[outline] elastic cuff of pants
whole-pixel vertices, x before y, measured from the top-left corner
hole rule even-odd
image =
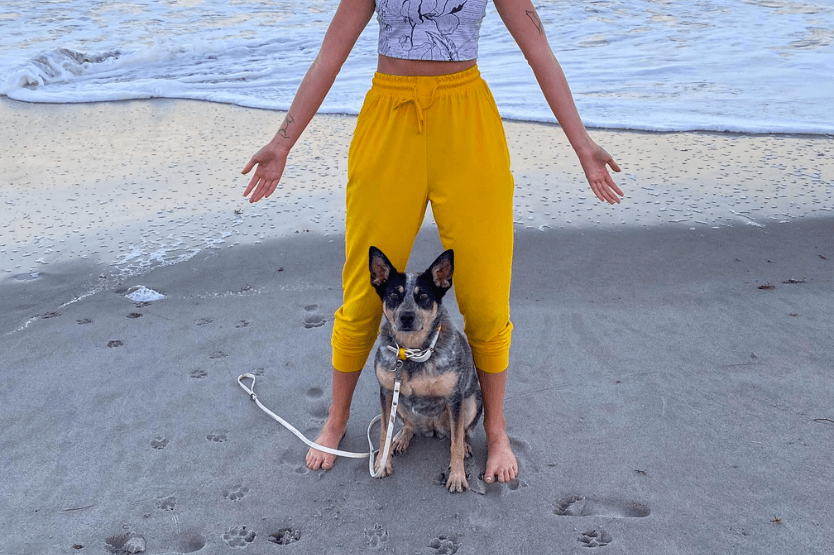
[[[486,373],[494,374],[503,372],[509,367],[509,352],[504,352],[500,354],[482,354],[473,352],[473,356],[476,368]]]
[[[353,373],[360,372],[363,368],[367,360],[368,354],[360,355],[349,355],[337,352],[334,347],[332,354],[332,366],[338,371],[344,373]]]

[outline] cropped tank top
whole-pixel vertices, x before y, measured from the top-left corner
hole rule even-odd
[[[461,61],[477,59],[479,31],[485,14],[487,0],[375,0],[379,31],[378,53],[389,57],[412,60],[451,61]]]

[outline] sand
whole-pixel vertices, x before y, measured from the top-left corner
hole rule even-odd
[[[475,434],[469,492],[452,496],[439,483],[448,461],[448,443],[423,437],[394,462],[395,474],[380,481],[369,478],[364,460],[340,459],[332,471],[309,471],[303,466],[304,445],[260,411],[235,382],[239,373],[254,372],[259,400],[311,436],[322,426],[329,402],[329,335],[340,295],[345,157],[354,119],[342,116],[317,116],[294,155],[284,185],[269,202],[250,205],[240,196],[247,180],[238,173],[248,157],[272,133],[282,114],[196,102],[150,101],[71,106],[30,105],[4,101],[0,193],[0,483],[0,553],[108,553],[142,548],[148,553],[595,553],[828,553],[833,542],[834,360],[834,169],[831,138],[593,131],[594,135],[621,163],[626,200],[613,209],[594,202],[558,127],[506,122],[517,185],[517,225],[512,306],[515,331],[506,401],[509,431],[522,472],[511,485],[487,485],[478,479],[486,457],[483,431]],[[376,379],[367,371],[359,382],[344,448],[364,452],[366,424],[379,412]],[[409,266],[421,270],[441,249],[429,214]],[[126,298],[140,285],[165,296],[142,303]],[[448,301],[459,324],[453,295]]]

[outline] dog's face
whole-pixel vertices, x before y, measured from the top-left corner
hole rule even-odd
[[[394,331],[404,342],[419,343],[434,329],[430,328],[436,317],[442,298],[451,287],[454,262],[453,251],[448,250],[441,254],[427,270],[420,274],[407,274],[399,272],[382,252],[375,247],[370,247],[369,256],[369,265],[372,285],[383,301],[383,312]]]

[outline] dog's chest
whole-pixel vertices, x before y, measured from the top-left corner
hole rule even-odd
[[[446,398],[453,394],[458,387],[459,374],[455,371],[437,372],[430,362],[429,367],[423,368],[421,372],[413,374],[404,370],[400,389],[401,395],[409,397]],[[394,390],[395,372],[381,364],[377,364],[376,369],[377,378],[381,386],[389,390]]]
[[[457,389],[458,377],[456,372],[451,371],[436,375],[428,375],[406,376],[401,386],[401,394],[407,397],[430,398],[444,398],[448,397]]]

